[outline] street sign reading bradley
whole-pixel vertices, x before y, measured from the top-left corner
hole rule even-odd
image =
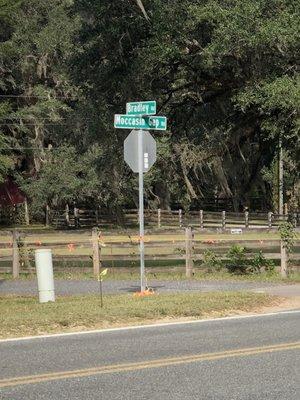
[[[126,114],[129,115],[155,115],[156,113],[156,101],[146,101],[142,102],[130,102],[126,104]]]
[[[124,115],[116,114],[114,120],[114,127],[121,129],[132,129],[155,130],[167,130],[167,121],[166,117],[156,116],[152,116],[146,117],[148,116],[140,117],[142,116]]]
[[[139,131],[132,130],[130,134],[127,137],[124,142],[124,158],[125,162],[129,165],[133,172],[138,173],[139,171],[139,150],[138,152],[139,144]],[[142,145],[142,159],[143,173],[148,172],[151,167],[156,161],[156,143],[154,139],[148,131],[142,131],[143,138]]]

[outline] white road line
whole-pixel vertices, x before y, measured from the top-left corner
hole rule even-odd
[[[300,314],[300,310],[291,310],[289,311],[283,311],[270,313],[260,314],[255,314],[236,316],[208,319],[174,322],[143,325],[129,326],[114,328],[84,331],[52,334],[34,336],[22,337],[11,338],[5,339],[0,339],[0,343],[32,340],[41,339],[54,338],[67,337],[65,336],[87,335],[103,333],[107,333],[130,330],[147,329],[153,329],[161,327],[176,326],[192,324],[197,324],[210,323],[220,321],[224,322],[234,320],[254,318],[262,318],[272,316],[283,315],[296,314]]]

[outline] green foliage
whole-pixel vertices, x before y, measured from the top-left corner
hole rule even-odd
[[[156,99],[159,113],[168,115],[169,131],[158,136],[159,159],[145,179],[146,202],[151,207],[169,208],[174,203],[186,208],[199,204],[199,199],[217,195],[233,198],[235,211],[244,208],[253,196],[263,196],[265,209],[271,207],[276,189],[274,183],[278,137],[282,135],[286,170],[285,185],[286,197],[293,198],[293,204],[298,204],[296,199],[300,168],[299,113],[300,100],[298,63],[299,45],[299,12],[294,0],[163,0],[141,1],[39,0],[0,0],[0,95],[9,97],[9,108],[7,99],[0,97],[0,180],[13,171],[25,188],[34,205],[50,201],[57,204],[69,201],[90,202],[92,198],[109,207],[133,206],[137,204],[137,179],[123,163],[123,142],[127,133],[113,129],[113,115],[124,111],[125,103],[130,100]],[[54,163],[56,158],[66,171],[66,178]]]
[[[77,201],[83,201],[89,199],[96,204],[97,203],[105,202],[105,197],[107,193],[104,186],[105,182],[100,181],[98,178],[97,166],[101,157],[101,150],[97,147],[91,147],[85,154],[79,154],[74,147],[63,145],[59,149],[48,150],[46,155],[47,161],[42,166],[37,177],[26,180],[19,179],[22,188],[33,201],[33,207],[39,208],[44,207],[47,203],[51,206],[60,206]]]
[[[12,152],[15,164],[16,174],[21,173],[25,180],[29,177],[34,180],[46,158],[45,148],[49,145],[59,146],[61,141],[57,138],[61,136],[60,127],[61,122],[67,118],[67,113],[71,111],[68,101],[75,95],[75,88],[71,85],[68,75],[67,61],[74,48],[72,41],[75,33],[78,29],[78,18],[71,16],[70,7],[73,2],[68,0],[61,1],[57,0],[51,2],[45,1],[29,0],[23,2],[21,7],[16,10],[12,8],[11,12],[16,11],[13,28],[10,33],[0,45],[0,67],[3,72],[0,82],[0,87],[4,97],[8,95],[10,108],[0,115],[0,123],[4,128],[5,135],[11,138]]]
[[[27,247],[25,235],[19,235],[17,239],[17,245],[19,250],[20,264],[20,265],[23,270],[24,266],[32,276],[33,273],[33,266],[31,261],[34,259],[34,250]]]
[[[266,272],[272,274],[275,269],[275,265],[273,261],[266,259],[261,251],[254,255],[252,259],[247,258],[246,255],[247,251],[245,247],[237,244],[232,245],[227,254],[228,261],[226,261],[225,265],[229,272],[236,274],[253,274],[260,273],[262,269]]]
[[[11,34],[12,28],[14,24],[14,19],[18,11],[23,0],[0,0],[0,42]]]
[[[10,109],[10,105],[6,102],[2,102],[4,103],[0,103],[0,183],[2,183],[12,168],[13,166],[13,160],[9,146],[10,141],[7,135],[5,135],[1,128],[1,120],[6,114]]]
[[[203,254],[203,265],[207,270],[209,272],[213,272],[220,271],[222,268],[222,263],[220,259],[218,257],[216,253],[211,250],[205,250]]]
[[[4,181],[6,177],[13,165],[13,161],[11,157],[8,155],[8,141],[6,137],[0,132],[0,184]]]
[[[269,274],[270,274],[274,273],[275,269],[275,265],[273,261],[271,260],[266,259],[262,251],[258,251],[260,252],[256,254],[255,255],[251,261],[251,264],[249,268],[248,267],[248,272],[253,273],[260,273],[262,269]]]
[[[278,228],[283,245],[286,249],[289,254],[293,251],[294,244],[294,240],[296,236],[296,235],[293,224],[289,222],[285,222],[280,224]]]
[[[249,264],[247,259],[246,256],[246,248],[243,246],[234,243],[228,251],[226,257],[227,255],[228,260],[226,264],[226,269],[227,267],[228,271],[232,273],[243,274],[247,273],[248,268]]]

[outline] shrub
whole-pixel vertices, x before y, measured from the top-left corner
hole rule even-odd
[[[236,244],[233,244],[227,253],[227,257],[228,259],[226,262],[226,268],[227,268],[229,272],[234,273],[243,274],[247,273],[247,270],[249,266],[249,262],[246,258],[246,248],[240,245]]]
[[[207,269],[208,272],[220,271],[222,268],[222,263],[221,261],[216,254],[216,253],[211,250],[206,250],[204,253],[204,257],[203,264]]]
[[[272,273],[275,269],[275,265],[273,261],[266,259],[261,251],[260,251],[254,255],[253,259],[246,259],[246,248],[240,245],[235,244],[231,247],[227,253],[227,257],[228,259],[226,263],[226,267],[230,273],[247,274],[252,274],[261,272],[262,267],[266,272]]]
[[[263,254],[260,250],[259,253],[255,254],[254,258],[251,260],[251,264],[249,267],[248,272],[253,273],[257,273],[261,272],[261,270],[263,267],[265,271],[270,273],[274,272],[275,268],[275,263],[271,260],[266,259]]]
[[[294,245],[294,241],[296,236],[293,225],[289,222],[285,222],[281,224],[280,224],[278,228],[280,234],[281,240],[288,253],[291,253],[293,250]]]

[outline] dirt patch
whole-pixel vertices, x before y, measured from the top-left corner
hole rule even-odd
[[[243,315],[264,314],[283,311],[294,310],[300,310],[300,296],[288,297],[287,298],[275,296],[269,305],[265,306],[261,306],[253,309],[251,312],[243,310],[223,313],[217,312],[212,312],[204,316],[200,319],[211,319],[215,318],[236,316]],[[181,322],[186,322],[194,320],[199,320],[199,318],[195,317],[167,318],[160,319],[150,322],[152,323],[156,323]]]
[[[293,310],[300,309],[300,296],[293,296],[295,297],[278,298],[278,304],[273,304],[269,306],[264,306],[260,308],[256,311],[254,312],[261,313],[275,312],[282,311]]]
[[[250,312],[244,311],[230,313],[230,316],[241,315],[242,315],[265,314],[291,310],[300,310],[300,296],[286,297],[284,297],[274,296],[274,299],[267,305],[259,306],[255,308]]]

